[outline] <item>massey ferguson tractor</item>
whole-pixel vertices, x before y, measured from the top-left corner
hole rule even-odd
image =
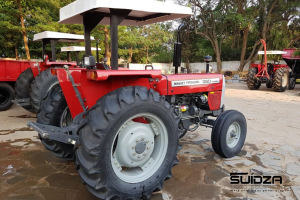
[[[56,62],[56,49],[55,47],[57,42],[71,42],[76,43],[84,41],[84,35],[79,35],[64,33],[46,31],[41,33],[35,34],[33,41],[42,41],[42,46],[43,50],[42,52],[43,62],[32,62],[30,68],[26,69],[18,78],[16,82],[15,88],[16,98],[13,102],[27,110],[35,114],[39,108],[41,101],[46,94],[52,87],[58,83],[57,77],[51,75],[50,68],[64,67],[62,66],[67,65],[71,68],[77,67],[77,63],[71,61],[71,55],[69,50],[67,54],[68,62]],[[46,53],[46,45],[51,43],[52,55],[51,60]],[[94,40],[93,36],[91,39]]]
[[[141,26],[164,21],[187,17],[193,14],[190,8],[160,1],[120,0],[101,1],[97,0],[78,0],[60,9],[60,23],[71,24],[83,24],[84,28],[86,53],[83,62],[83,68],[71,68],[67,67],[52,69],[51,74],[57,76],[59,83],[49,91],[43,100],[38,115],[38,123],[28,122],[28,126],[37,131],[40,138],[45,147],[59,157],[70,159],[74,159],[79,173],[88,190],[98,198],[107,200],[116,199],[149,199],[153,193],[162,190],[164,181],[172,177],[171,168],[178,164],[177,153],[181,148],[178,140],[185,135],[187,131],[194,131],[201,126],[212,128],[211,140],[213,148],[217,154],[225,158],[234,157],[240,152],[245,142],[247,130],[246,118],[240,112],[233,110],[224,111],[225,79],[222,74],[184,74],[162,75],[160,70],[118,70],[118,25],[131,26]],[[99,24],[111,26],[111,68],[106,68],[105,64],[97,62],[91,53],[90,32]],[[177,73],[181,62],[181,44],[179,38],[175,44],[174,65]],[[65,111],[70,109],[70,115]]]
[[[258,54],[262,55],[262,60],[260,64],[251,64],[248,74],[247,79],[247,85],[250,90],[258,90],[262,83],[266,83],[266,88],[272,88],[278,92],[284,92],[287,88],[291,90],[295,88],[296,79],[300,77],[300,56],[293,56],[294,49],[285,49],[282,51],[267,51],[266,44],[265,40],[261,40],[264,46],[264,51],[259,51]],[[279,61],[274,60],[274,63],[268,63],[267,55],[282,55],[283,59],[288,64],[280,64]]]

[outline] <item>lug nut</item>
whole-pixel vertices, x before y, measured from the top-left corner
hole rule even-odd
[[[151,147],[147,147],[148,151],[150,148]]]
[[[132,146],[132,149],[136,148],[134,147],[136,146]]]
[[[143,155],[144,156],[146,156],[145,152]]]
[[[138,156],[138,158],[141,158],[141,156]]]
[[[140,140],[136,140],[137,144],[139,141]]]
[[[148,139],[146,142],[147,143],[149,143]]]

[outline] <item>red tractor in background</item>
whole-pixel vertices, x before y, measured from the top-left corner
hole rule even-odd
[[[180,25],[178,32],[178,40],[175,44],[174,63],[176,75],[162,75],[160,70],[118,70],[118,26],[141,26],[164,21],[187,17],[193,14],[191,8],[175,5],[170,2],[129,0],[125,2],[121,0],[100,1],[96,0],[78,0],[60,9],[60,23],[84,25],[86,54],[83,60],[83,68],[71,68],[66,65],[62,68],[56,68],[51,70],[52,75],[58,77],[59,85],[54,86],[43,99],[37,117],[37,123],[28,122],[28,126],[37,131],[40,138],[45,147],[59,157],[76,160],[76,166],[81,177],[88,190],[98,198],[110,200],[114,199],[127,200],[150,199],[152,193],[162,190],[164,181],[172,177],[171,168],[178,164],[177,153],[181,148],[178,140],[189,131],[194,131],[201,126],[212,128],[211,140],[213,148],[218,155],[227,158],[235,156],[240,152],[246,139],[247,127],[246,119],[242,113],[234,110],[225,111],[224,101],[225,89],[225,77],[220,74],[191,74],[177,74],[181,61]],[[98,24],[110,25],[111,31],[111,68],[106,67],[92,56],[90,36],[91,32]]]
[[[300,78],[300,56],[293,56],[294,49],[285,49],[282,51],[267,51],[266,44],[265,40],[261,40],[264,46],[264,51],[259,51],[258,54],[260,55],[264,55],[260,64],[251,64],[248,74],[247,79],[247,85],[250,90],[255,90],[259,89],[262,83],[266,83],[267,88],[274,88],[275,91],[280,92],[284,92],[287,88],[291,90],[295,88],[296,80],[298,78]],[[279,61],[274,60],[274,63],[268,63],[267,55],[282,55],[283,59],[288,64],[280,64]]]
[[[41,33],[35,34],[33,41],[42,41],[42,47],[43,49],[42,54],[43,62],[32,62],[29,68],[24,71],[18,78],[16,82],[15,88],[16,98],[13,102],[27,110],[33,113],[37,113],[42,99],[50,89],[58,83],[57,77],[51,75],[50,69],[53,68],[62,67],[67,64],[70,68],[74,68],[78,67],[78,62],[71,62],[71,51],[68,51],[67,56],[67,62],[56,62],[56,51],[55,46],[57,42],[65,42],[69,43],[71,42],[76,43],[84,41],[84,35],[79,35],[47,31]],[[46,53],[46,45],[51,43],[52,53],[52,57],[50,60]],[[94,40],[93,36],[91,39]]]
[[[15,91],[14,89],[17,79],[22,72],[29,68],[34,62],[24,61],[8,60],[4,59],[0,59],[0,111],[5,111],[9,109],[13,104],[12,102],[15,98]]]

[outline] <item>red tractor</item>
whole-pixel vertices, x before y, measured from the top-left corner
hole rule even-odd
[[[174,62],[176,74],[172,75],[162,75],[160,70],[118,70],[118,25],[131,26],[139,26],[181,18],[192,15],[191,8],[158,1],[116,0],[107,1],[89,0],[78,0],[61,9],[60,13],[61,23],[76,24],[84,23],[86,54],[83,61],[85,68],[57,68],[52,70],[52,74],[57,76],[59,84],[51,89],[42,101],[37,123],[28,122],[28,126],[36,130],[45,147],[59,157],[76,160],[77,169],[86,187],[92,194],[101,199],[149,199],[153,193],[162,190],[164,181],[172,177],[171,168],[178,164],[177,153],[181,148],[178,140],[185,135],[187,131],[194,131],[201,126],[212,128],[211,141],[215,152],[226,159],[235,156],[240,152],[245,142],[247,130],[246,118],[240,112],[232,110],[224,111],[225,79],[222,74],[177,74],[181,61],[181,45],[179,37],[175,45]],[[90,32],[99,24],[110,25],[112,54],[111,59],[111,68],[106,68],[105,64],[97,62],[91,53]]]
[[[54,86],[58,83],[57,77],[51,75],[50,68],[64,67],[62,66],[67,65],[71,68],[79,67],[77,63],[71,61],[71,51],[68,51],[67,56],[67,62],[56,62],[56,51],[55,46],[57,42],[76,42],[76,43],[84,41],[84,36],[65,33],[46,31],[41,33],[35,34],[33,41],[42,41],[42,46],[43,50],[42,54],[43,60],[42,62],[32,62],[30,68],[26,69],[18,78],[15,86],[16,98],[13,102],[31,112],[36,113],[39,108],[41,101],[48,91]],[[52,52],[52,57],[50,60],[46,52],[46,45],[50,43],[51,44]],[[93,40],[95,38],[90,38]]]
[[[20,61],[10,60],[0,59],[0,111],[5,111],[9,109],[13,104],[11,101],[15,99],[15,92],[14,87],[17,80],[17,79],[22,72],[29,68],[32,63],[33,65],[33,62],[25,61]]]
[[[296,81],[297,77],[300,77],[300,62],[299,64],[300,57],[293,56],[294,49],[285,49],[282,51],[266,51],[266,44],[264,40],[261,40],[264,46],[264,51],[259,51],[258,54],[260,55],[264,55],[260,64],[251,64],[248,74],[247,81],[247,85],[250,90],[255,90],[259,89],[262,83],[266,83],[267,88],[274,88],[275,91],[280,92],[284,92],[287,88],[291,90],[295,88]],[[267,59],[267,55],[281,55],[287,64],[280,64],[279,61],[274,60],[274,63],[268,63]]]

